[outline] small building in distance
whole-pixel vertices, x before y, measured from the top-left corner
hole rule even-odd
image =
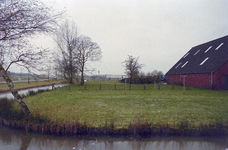
[[[170,84],[184,84],[184,80],[186,85],[194,87],[203,87],[208,88],[228,90],[228,36],[226,36],[194,47],[193,47],[166,73],[166,81]]]

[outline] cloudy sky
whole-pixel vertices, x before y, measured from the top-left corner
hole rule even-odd
[[[137,57],[139,56],[139,62],[145,65],[144,66],[141,71],[145,72],[149,72],[156,69],[165,73],[192,47],[220,37],[228,35],[228,0],[63,0],[43,0],[43,1],[57,10],[65,10],[66,12],[65,18],[73,21],[77,24],[80,33],[90,37],[95,42],[99,45],[102,51],[102,59],[98,62],[89,64],[91,68],[96,68],[96,71],[92,74],[97,74],[99,70],[101,74],[124,74],[124,68],[121,63],[130,55]],[[39,39],[39,43],[45,47],[53,48],[52,41],[47,38]]]

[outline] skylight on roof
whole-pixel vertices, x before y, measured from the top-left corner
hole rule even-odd
[[[199,50],[193,55],[197,55],[200,51],[200,48]]]
[[[176,69],[183,63],[179,63],[175,68]]]
[[[184,64],[183,64],[181,68],[183,68],[188,62],[188,61]]]
[[[189,55],[189,51],[186,55],[185,54],[183,58],[185,58]]]
[[[209,58],[208,56],[203,62],[202,61],[200,65],[203,65]]]
[[[224,43],[222,43],[214,50],[218,50]]]
[[[207,53],[212,47],[211,45],[204,53]]]

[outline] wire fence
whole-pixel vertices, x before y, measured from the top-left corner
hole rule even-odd
[[[83,85],[75,85],[72,87],[76,90],[183,90],[183,87],[185,90],[189,90],[193,87],[189,87],[187,86],[185,87],[177,85],[158,84],[128,84],[115,82],[111,83],[105,82],[106,83],[98,82],[85,82],[85,84]],[[71,85],[70,84],[68,88],[71,89]]]

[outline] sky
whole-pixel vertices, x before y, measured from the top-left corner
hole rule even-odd
[[[63,0],[43,0],[46,4],[51,6],[58,11],[65,11],[64,19],[72,20],[77,24],[80,34],[88,36],[99,45],[102,51],[102,59],[97,62],[90,62],[88,65],[89,68],[96,68],[93,74],[106,74],[121,75],[125,74],[125,69],[122,62],[128,58],[128,54],[134,57],[139,57],[139,63],[145,66],[140,70],[145,73],[155,70],[162,71],[164,74],[182,57],[193,47],[206,42],[228,35],[228,0]],[[48,47],[53,50],[55,46],[51,38],[46,36],[45,37],[37,38],[37,42],[44,47]]]

